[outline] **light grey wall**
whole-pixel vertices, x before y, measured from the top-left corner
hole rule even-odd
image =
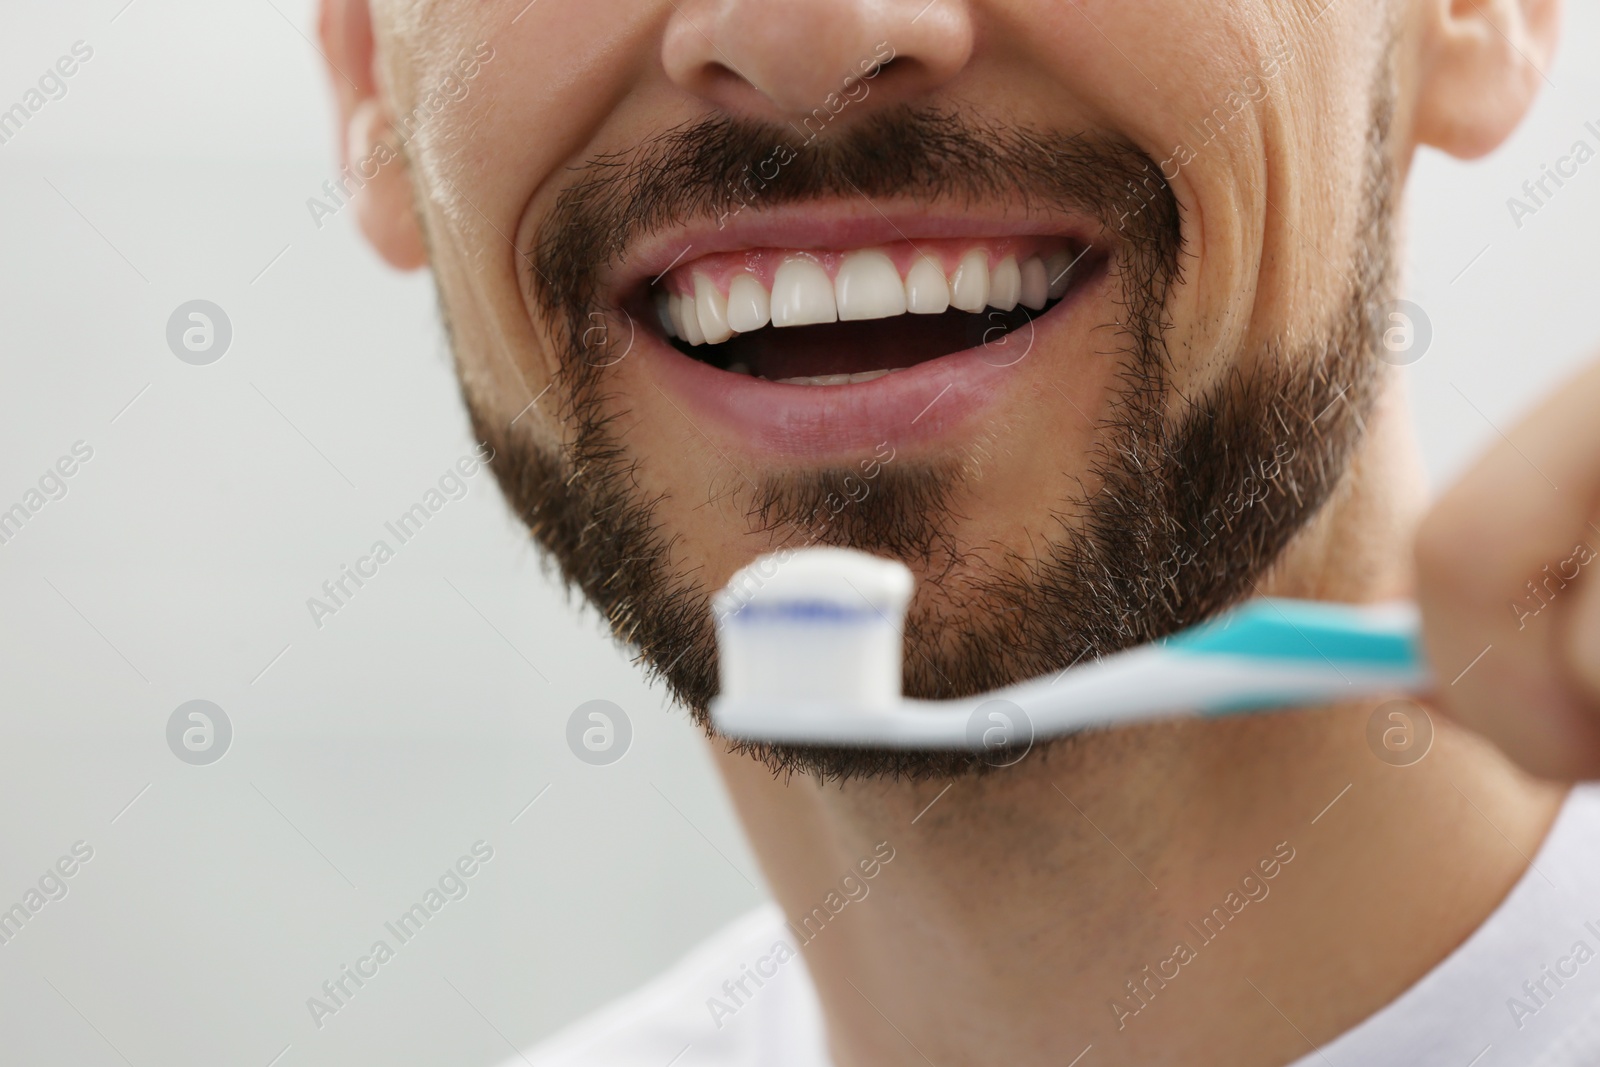
[[[300,1065],[493,1063],[646,976],[760,896],[758,875],[694,733],[549,579],[482,473],[336,615],[314,628],[304,602],[471,447],[425,277],[393,275],[362,246],[347,213],[315,229],[304,203],[333,172],[327,102],[306,0],[89,0],[8,11],[0,49],[0,108],[81,39],[95,55],[0,154],[0,361],[0,507],[9,506],[79,440],[94,454],[0,554],[0,907],[16,900],[81,839],[94,853],[0,954],[0,1025],[7,1063]],[[1600,118],[1600,15],[1575,4],[1565,50],[1533,119],[1504,151],[1470,167],[1425,155],[1412,188],[1411,294],[1433,321],[1432,349],[1408,372],[1431,471],[1444,478],[1600,343],[1592,306],[1600,285],[1600,161],[1517,229],[1503,201]],[[305,1003],[479,839],[495,850],[455,900],[319,1030]],[[564,742],[568,714],[592,698],[623,706],[636,733],[627,757],[608,768],[580,764]],[[223,707],[236,733],[226,759],[204,768],[181,763],[166,746],[166,724],[177,705],[199,697]],[[205,368],[178,362],[164,340],[169,314],[195,297],[222,305],[235,331],[227,357]]]
[[[1410,370],[1413,402],[1429,468],[1440,484],[1456,474],[1499,432],[1511,431],[1519,416],[1587,361],[1600,357],[1600,323],[1593,314],[1600,277],[1595,240],[1600,234],[1600,159],[1591,160],[1533,215],[1514,220],[1507,199],[1525,198],[1521,187],[1568,153],[1579,138],[1599,150],[1600,124],[1600,12],[1593,3],[1568,2],[1565,39],[1531,116],[1503,148],[1483,160],[1464,164],[1430,151],[1420,156],[1408,198],[1410,212],[1408,297],[1426,309],[1433,326],[1432,348]]]

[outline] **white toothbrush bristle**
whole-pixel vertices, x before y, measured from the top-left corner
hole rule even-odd
[[[910,572],[902,563],[847,549],[824,547],[782,551],[761,557],[735,574],[713,601],[717,625],[722,698],[742,700],[815,700],[862,708],[888,708],[901,702],[902,620],[914,583]]]

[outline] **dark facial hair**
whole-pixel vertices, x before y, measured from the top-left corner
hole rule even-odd
[[[559,198],[528,251],[535,299],[565,343],[556,389],[568,444],[558,452],[537,447],[489,415],[500,408],[463,385],[476,433],[493,447],[501,489],[567,581],[604,613],[613,632],[709,732],[707,707],[718,686],[709,590],[667,566],[674,530],[664,528],[633,472],[656,458],[634,454],[619,434],[603,356],[596,356],[592,312],[607,305],[597,278],[640,234],[687,219],[831,197],[893,198],[956,206],[999,198],[1039,209],[1074,209],[1099,220],[1120,307],[1118,388],[1084,484],[1099,487],[1060,499],[1025,553],[963,544],[953,533],[963,474],[957,462],[886,465],[866,495],[821,527],[814,517],[850,471],[760,472],[747,511],[761,548],[810,543],[847,545],[921,564],[923,576],[906,621],[905,691],[927,699],[970,696],[1172,633],[1246,597],[1341,479],[1374,399],[1381,301],[1388,295],[1392,179],[1386,153],[1389,107],[1375,109],[1362,209],[1364,217],[1342,304],[1308,343],[1236,352],[1228,378],[1205,393],[1173,401],[1164,311],[1184,258],[1179,206],[1158,168],[1138,148],[1118,139],[988,123],[954,112],[900,108],[802,147],[751,203],[748,174],[793,135],[784,128],[719,118],[684,125],[623,154],[593,159]],[[729,743],[782,773],[805,772],[826,781],[875,776],[918,778],[988,771],[991,763],[965,753]]]

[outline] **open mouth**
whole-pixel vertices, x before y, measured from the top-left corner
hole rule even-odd
[[[671,268],[647,291],[663,336],[682,354],[719,370],[782,384],[827,387],[867,382],[950,354],[992,345],[1046,313],[1101,272],[1108,257],[1079,239],[1031,235],[983,239],[927,239],[846,250],[761,248],[712,253]]]

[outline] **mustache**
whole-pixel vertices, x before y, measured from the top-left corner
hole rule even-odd
[[[582,334],[588,314],[601,307],[600,275],[642,235],[693,221],[721,219],[745,209],[848,197],[907,199],[922,204],[970,205],[995,200],[1018,203],[1027,211],[1072,211],[1100,221],[1105,240],[1139,260],[1140,274],[1163,283],[1176,273],[1181,247],[1180,210],[1175,196],[1152,159],[1129,140],[1103,133],[1050,131],[987,119],[965,111],[900,105],[815,140],[790,125],[723,116],[688,121],[625,151],[596,155],[577,168],[578,178],[561,192],[524,254],[532,265],[532,297],[552,319],[564,319],[572,339]]]

